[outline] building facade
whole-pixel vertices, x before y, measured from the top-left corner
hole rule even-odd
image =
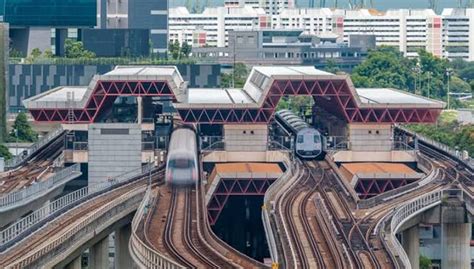
[[[341,40],[348,43],[351,35],[375,35],[377,46],[385,45],[397,47],[405,55],[409,57],[416,57],[419,49],[424,49],[436,56],[452,59],[459,58],[471,61],[474,60],[474,27],[474,9],[444,9],[441,14],[436,14],[432,9],[408,9],[390,10],[383,12],[370,9],[345,10],[341,9],[317,8],[285,8],[274,14],[266,12],[262,4],[249,3],[245,5],[235,5],[227,7],[208,9],[199,14],[190,14],[185,8],[179,7],[170,10],[170,39],[188,43],[196,47],[211,46],[223,47],[228,45],[228,30],[244,29],[263,30],[267,29],[294,30],[301,30],[310,35],[321,35],[329,33],[338,35]],[[232,14],[232,19],[226,24],[218,19],[221,12],[226,19]]]

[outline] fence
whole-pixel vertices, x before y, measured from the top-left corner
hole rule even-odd
[[[154,167],[151,165],[146,165],[141,168],[130,171],[111,179],[106,182],[100,183],[82,188],[76,191],[72,192],[57,199],[42,207],[10,225],[0,232],[0,251],[16,240],[18,240],[28,232],[34,226],[54,215],[60,213],[65,209],[73,207],[94,195],[112,188],[116,186],[121,185],[138,176],[149,172]]]
[[[268,136],[259,140],[244,140],[232,139],[233,144],[231,148],[241,147],[242,149],[246,147],[252,148],[257,151],[261,146],[261,141],[266,139],[266,150],[275,150],[290,151],[293,147],[293,143],[291,137],[279,136]],[[221,136],[201,136],[200,139],[200,147],[202,151],[219,151],[226,150],[226,142],[225,137]]]
[[[141,240],[137,233],[140,226],[140,222],[145,220],[145,211],[152,198],[150,189],[148,189],[132,221],[132,230],[131,237],[129,243],[129,247],[130,253],[133,259],[137,264],[141,268],[162,269],[167,269],[184,268],[172,260],[159,253],[152,249],[146,244]]]
[[[474,169],[474,159],[468,156],[463,156],[463,154],[461,151],[453,149],[450,147],[442,143],[433,140],[417,133],[406,128],[401,126],[397,126],[397,128],[410,135],[417,138],[420,141],[430,145],[456,158],[466,164],[471,170]]]
[[[18,155],[11,159],[7,161],[6,160],[5,166],[6,170],[9,170],[17,167],[20,165],[41,148],[56,138],[64,132],[63,128],[61,127],[60,127],[50,132],[28,148],[26,151],[26,154],[22,154]]]
[[[0,197],[0,212],[8,210],[26,203],[35,199],[43,195],[56,187],[66,183],[82,174],[80,170],[80,164],[75,164],[71,166],[63,169],[53,175],[44,181],[34,184],[33,184],[26,188],[15,192],[9,193],[4,196]]]

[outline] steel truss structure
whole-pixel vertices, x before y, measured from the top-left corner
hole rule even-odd
[[[358,195],[360,199],[367,199],[378,195],[387,191],[393,190],[411,183],[416,181],[418,179],[359,179],[355,187],[355,190]]]
[[[252,123],[267,124],[271,119],[278,103],[283,96],[300,95],[313,96],[316,106],[320,106],[329,112],[335,114],[349,123],[434,123],[441,112],[441,108],[409,107],[402,104],[398,106],[394,105],[374,104],[361,103],[358,97],[351,90],[350,80],[337,77],[332,79],[308,80],[274,80],[269,89],[264,91],[260,102],[249,104],[213,104],[198,108],[193,104],[180,103],[177,107],[178,112],[183,121],[187,123],[226,124],[241,124]],[[76,123],[91,123],[97,121],[99,115],[111,107],[117,96],[157,96],[170,97],[176,101],[174,94],[166,81],[103,81],[99,80],[86,103],[85,108],[73,109],[72,121]],[[68,108],[31,108],[30,112],[36,121],[43,121],[68,123]]]
[[[207,209],[208,209],[208,214],[209,222],[212,226],[216,223],[230,196],[246,195],[247,196],[264,196],[266,191],[269,187],[277,178],[250,178],[246,179],[238,178],[240,179],[230,178],[221,178],[219,183],[209,202]]]

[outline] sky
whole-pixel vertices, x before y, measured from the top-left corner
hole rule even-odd
[[[376,8],[380,10],[392,9],[397,8],[427,8],[428,6],[429,0],[373,0]],[[448,7],[457,7],[458,4],[458,0],[438,0],[438,5],[440,9]],[[185,0],[169,0],[171,6],[185,5]],[[348,0],[338,0],[339,4],[338,3],[339,7],[343,7],[347,8]],[[213,5],[222,5],[223,0],[208,0]],[[302,6],[306,6],[309,0],[295,0]],[[333,5],[334,0],[326,0],[326,3]],[[207,0],[200,0],[201,4]],[[319,4],[320,0],[315,0],[316,3]],[[464,2],[468,0],[463,0]]]

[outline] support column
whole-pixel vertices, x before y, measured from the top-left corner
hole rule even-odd
[[[137,102],[137,118],[138,124],[141,124],[143,119],[143,99],[142,97],[138,97],[136,98]]]
[[[93,246],[90,248],[89,267],[89,268],[94,269],[98,269],[109,268],[109,245],[108,236],[98,242]]]
[[[419,269],[419,255],[420,257],[419,248],[419,234],[418,225],[415,225],[405,230],[402,234],[403,240],[402,244],[404,249],[407,254],[408,258],[409,258],[412,269]]]
[[[129,242],[131,235],[131,225],[129,224],[125,226],[116,230],[115,233],[115,269],[128,269],[133,267],[132,259],[128,248]]]
[[[76,258],[71,262],[65,266],[65,269],[80,269],[82,268],[82,264],[81,260],[82,256],[79,256]]]
[[[471,230],[471,223],[442,223],[442,264],[441,269],[458,269],[471,268],[470,246]]]

